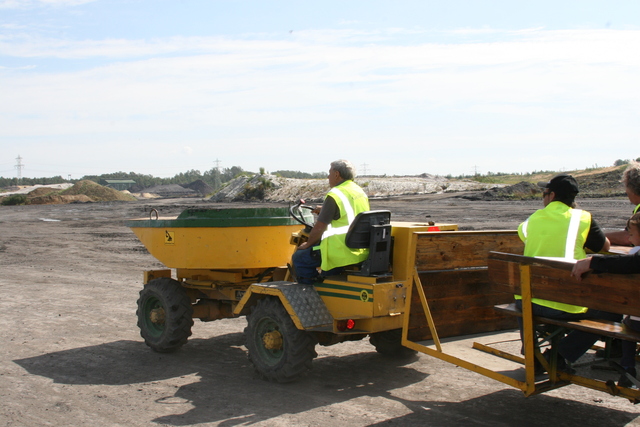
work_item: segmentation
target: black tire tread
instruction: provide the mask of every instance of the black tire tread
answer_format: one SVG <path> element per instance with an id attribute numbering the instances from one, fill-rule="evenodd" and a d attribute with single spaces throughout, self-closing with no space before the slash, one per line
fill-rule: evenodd
<path id="1" fill-rule="evenodd" d="M 246 346 L 248 350 L 248 357 L 260 377 L 270 381 L 282 383 L 294 381 L 311 369 L 313 359 L 318 356 L 315 350 L 316 341 L 314 336 L 309 332 L 297 329 L 286 310 L 278 299 L 273 297 L 268 297 L 259 300 L 248 317 L 248 324 L 244 331 L 246 340 Z M 278 323 L 284 342 L 284 352 L 280 361 L 274 367 L 260 360 L 260 353 L 256 347 L 255 329 L 258 322 L 267 316 Z"/>
<path id="2" fill-rule="evenodd" d="M 192 333 L 191 329 L 194 323 L 192 318 L 193 310 L 190 300 L 180 283 L 170 278 L 163 277 L 153 280 L 146 284 L 140 292 L 140 297 L 137 302 L 138 307 L 136 313 L 138 320 L 137 324 L 140 329 L 141 335 L 147 345 L 157 352 L 166 353 L 175 351 L 184 345 Z M 160 337 L 154 337 L 146 328 L 143 319 L 142 307 L 146 298 L 154 297 L 162 301 L 165 308 L 165 329 Z"/>

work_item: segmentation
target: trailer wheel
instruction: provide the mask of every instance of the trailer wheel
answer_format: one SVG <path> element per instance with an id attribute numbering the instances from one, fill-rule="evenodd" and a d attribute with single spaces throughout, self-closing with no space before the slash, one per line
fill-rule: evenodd
<path id="1" fill-rule="evenodd" d="M 384 331 L 371 334 L 370 338 L 370 342 L 375 348 L 377 352 L 383 355 L 391 357 L 406 357 L 417 353 L 416 351 L 403 346 L 401 343 L 402 335 L 402 329 L 396 329 L 394 330 Z"/>
<path id="2" fill-rule="evenodd" d="M 172 352 L 184 345 L 191 334 L 193 308 L 189 298 L 179 282 L 169 278 L 164 277 L 152 280 L 140 291 L 140 296 L 137 302 L 138 306 L 136 314 L 138 318 L 137 324 L 146 344 L 154 350 L 163 353 Z"/>
<path id="3" fill-rule="evenodd" d="M 315 339 L 311 333 L 297 329 L 286 310 L 277 298 L 268 297 L 259 300 L 248 317 L 248 324 L 245 330 L 246 346 L 248 350 L 248 357 L 261 377 L 267 380 L 283 383 L 293 381 L 311 368 L 312 360 L 318 355 L 315 351 Z"/>

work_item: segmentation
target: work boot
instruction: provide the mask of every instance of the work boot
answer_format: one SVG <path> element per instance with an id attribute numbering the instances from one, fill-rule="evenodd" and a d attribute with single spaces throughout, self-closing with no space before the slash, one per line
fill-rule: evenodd
<path id="1" fill-rule="evenodd" d="M 613 339 L 611 342 L 610 354 L 610 358 L 617 358 L 622 357 L 622 341 L 618 339 Z M 596 350 L 595 355 L 598 358 L 605 358 L 605 349 Z"/>
<path id="2" fill-rule="evenodd" d="M 575 369 L 572 369 L 563 357 L 559 354 L 557 354 L 557 371 L 564 372 L 570 374 L 575 374 Z M 548 349 L 544 351 L 543 356 L 550 365 L 551 351 L 552 350 Z M 539 368 L 541 369 L 541 373 L 546 371 L 540 363 Z"/>
<path id="3" fill-rule="evenodd" d="M 618 386 L 623 387 L 629 388 L 635 385 L 634 384 L 627 376 L 627 374 L 633 376 L 631 377 L 636 378 L 637 373 L 635 367 L 630 367 L 632 368 L 623 368 L 626 372 L 626 374 L 622 374 L 619 379 L 618 382 Z"/>

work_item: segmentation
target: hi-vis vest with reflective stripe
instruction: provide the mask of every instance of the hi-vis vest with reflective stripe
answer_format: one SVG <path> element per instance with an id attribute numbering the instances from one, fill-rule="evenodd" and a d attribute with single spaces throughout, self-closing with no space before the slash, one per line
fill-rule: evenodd
<path id="1" fill-rule="evenodd" d="M 346 235 L 350 225 L 358 214 L 369 210 L 369 202 L 367 197 L 363 190 L 351 180 L 347 180 L 331 189 L 328 193 L 326 197 L 332 197 L 335 201 L 340 212 L 340 218 L 331 222 L 323 234 L 320 244 L 321 258 L 321 269 L 327 271 L 335 268 L 358 263 L 367 259 L 368 255 L 368 249 L 352 249 L 347 247 L 345 243 Z"/>
<path id="2" fill-rule="evenodd" d="M 544 209 L 538 210 L 519 226 L 518 232 L 525 245 L 524 256 L 530 256 L 551 257 L 575 260 L 586 258 L 584 247 L 589 231 L 591 223 L 591 216 L 589 212 L 578 209 L 573 209 L 561 202 L 550 202 Z M 584 313 L 588 308 L 533 298 L 532 302 L 544 306 L 571 313 Z M 516 295 L 516 299 L 520 299 L 520 296 Z"/>

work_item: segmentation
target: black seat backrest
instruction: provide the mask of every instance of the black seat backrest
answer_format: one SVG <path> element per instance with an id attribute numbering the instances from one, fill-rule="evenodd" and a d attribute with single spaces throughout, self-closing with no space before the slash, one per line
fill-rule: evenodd
<path id="1" fill-rule="evenodd" d="M 369 248 L 369 257 L 363 264 L 359 274 L 364 275 L 373 275 L 388 272 L 390 263 L 391 251 L 391 226 L 390 221 L 391 215 L 390 211 L 384 210 L 362 212 L 356 216 L 347 233 L 345 242 L 347 246 L 354 249 L 363 248 Z"/>
<path id="2" fill-rule="evenodd" d="M 351 248 L 369 248 L 370 246 L 371 229 L 373 225 L 385 225 L 390 224 L 390 219 L 391 215 L 390 211 L 384 210 L 378 210 L 376 211 L 366 211 L 358 214 L 350 226 L 346 236 L 346 245 Z"/>

